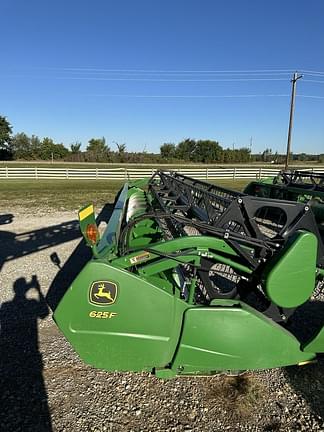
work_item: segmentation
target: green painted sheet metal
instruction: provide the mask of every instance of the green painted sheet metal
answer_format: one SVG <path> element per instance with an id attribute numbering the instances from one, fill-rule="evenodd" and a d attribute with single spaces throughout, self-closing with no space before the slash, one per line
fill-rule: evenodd
<path id="1" fill-rule="evenodd" d="M 225 307 L 223 299 L 219 306 L 188 309 L 185 313 L 182 335 L 178 349 L 171 368 L 178 374 L 186 374 L 209 371 L 260 369 L 291 365 L 313 359 L 316 354 L 301 352 L 299 343 L 295 337 L 282 327 L 242 302 L 238 302 L 237 306 Z M 218 301 L 213 301 L 214 306 Z"/>
<path id="2" fill-rule="evenodd" d="M 87 363 L 108 370 L 136 371 L 145 370 L 150 370 L 154 367 L 163 367 L 171 361 L 179 338 L 183 312 L 188 306 L 185 302 L 161 289 L 132 274 L 113 267 L 97 260 L 92 260 L 81 272 L 66 293 L 55 312 L 54 319 L 61 330 L 82 359 Z M 114 304 L 100 305 L 91 303 L 90 291 L 92 284 L 97 281 L 106 281 L 117 284 L 117 294 Z"/>
<path id="3" fill-rule="evenodd" d="M 192 307 L 177 297 L 134 275 L 93 259 L 83 270 L 73 283 L 56 310 L 54 318 L 61 330 L 83 360 L 87 363 L 107 370 L 136 371 L 145 370 L 149 371 L 155 368 L 167 368 L 171 362 L 173 373 L 210 373 L 214 371 L 268 368 L 292 364 L 310 360 L 314 358 L 313 352 L 300 352 L 298 341 L 283 328 L 250 307 L 239 301 L 214 300 L 211 307 Z M 102 281 L 116 283 L 117 289 L 115 301 L 111 304 L 92 304 L 90 292 L 94 282 Z"/>
<path id="4" fill-rule="evenodd" d="M 145 178 L 129 181 L 129 187 L 136 187 L 142 189 L 146 188 L 150 179 L 150 177 L 143 177 Z"/>
<path id="5" fill-rule="evenodd" d="M 322 328 L 314 338 L 305 345 L 303 349 L 305 352 L 309 352 L 324 353 L 324 327 L 322 327 Z"/>
<path id="6" fill-rule="evenodd" d="M 315 235 L 309 232 L 299 232 L 288 243 L 274 260 L 270 262 L 266 271 L 265 288 L 267 296 L 278 306 L 290 308 L 299 306 L 310 298 L 315 285 L 317 252 L 317 239 Z"/>

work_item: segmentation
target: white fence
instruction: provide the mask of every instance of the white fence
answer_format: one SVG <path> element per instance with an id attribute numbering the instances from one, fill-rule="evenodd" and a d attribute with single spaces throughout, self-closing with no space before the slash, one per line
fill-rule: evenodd
<path id="1" fill-rule="evenodd" d="M 150 176 L 155 172 L 156 168 L 102 168 L 84 168 L 80 169 L 68 168 L 48 168 L 30 167 L 26 168 L 18 167 L 0 167 L 0 179 L 64 179 L 87 180 L 105 179 L 110 180 L 118 180 L 137 179 Z M 258 179 L 276 175 L 280 169 L 254 168 L 225 168 L 181 169 L 180 167 L 173 170 L 194 178 L 201 179 Z M 307 168 L 315 172 L 323 171 L 323 168 L 315 169 Z"/>

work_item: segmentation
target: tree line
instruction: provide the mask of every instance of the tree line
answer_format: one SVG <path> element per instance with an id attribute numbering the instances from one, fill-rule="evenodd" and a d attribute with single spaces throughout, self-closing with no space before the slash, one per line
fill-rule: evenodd
<path id="1" fill-rule="evenodd" d="M 80 142 L 72 143 L 68 149 L 63 143 L 55 143 L 53 139 L 48 137 L 41 139 L 35 135 L 29 136 L 23 132 L 12 135 L 12 127 L 6 117 L 0 115 L 0 160 L 46 160 L 82 162 L 93 162 L 148 163 L 154 161 L 158 155 L 146 152 L 127 152 L 125 143 L 120 143 L 114 142 L 116 149 L 112 150 L 104 137 L 98 138 L 91 138 L 88 142 L 86 149 L 82 151 Z"/>
<path id="2" fill-rule="evenodd" d="M 116 146 L 114 150 L 108 145 L 104 137 L 90 139 L 85 150 L 81 150 L 81 142 L 72 143 L 68 149 L 63 143 L 55 143 L 53 139 L 46 137 L 41 139 L 35 135 L 29 136 L 23 132 L 12 135 L 12 127 L 6 117 L 0 115 L 0 160 L 60 160 L 78 162 L 106 162 L 129 163 L 180 163 L 184 162 L 195 163 L 240 163 L 257 162 L 276 163 L 280 164 L 284 163 L 285 156 L 274 152 L 269 148 L 258 154 L 251 154 L 250 149 L 246 147 L 236 149 L 224 148 L 217 141 L 211 140 L 196 140 L 188 138 L 176 144 L 172 143 L 164 143 L 160 148 L 160 154 L 150 153 L 145 151 L 139 152 L 128 152 L 125 143 L 112 142 Z M 324 154 L 317 155 L 303 153 L 291 155 L 291 161 L 316 161 L 324 163 Z"/>
<path id="3" fill-rule="evenodd" d="M 251 161 L 250 149 L 244 147 L 237 149 L 223 149 L 217 141 L 209 140 L 194 140 L 189 138 L 177 143 L 179 144 L 167 143 L 163 144 L 160 148 L 161 157 L 169 161 L 185 161 L 199 163 L 211 163 L 215 162 L 222 163 L 226 163 L 247 162 Z"/>
<path id="4" fill-rule="evenodd" d="M 273 152 L 271 148 L 266 148 L 263 152 L 259 154 L 253 155 L 253 160 L 257 162 L 268 162 L 278 164 L 285 164 L 286 155 L 280 154 L 277 152 Z M 290 153 L 290 161 L 307 162 L 313 161 L 312 162 L 316 161 L 320 163 L 324 163 L 324 154 L 317 154 L 295 153 L 296 154 Z"/>

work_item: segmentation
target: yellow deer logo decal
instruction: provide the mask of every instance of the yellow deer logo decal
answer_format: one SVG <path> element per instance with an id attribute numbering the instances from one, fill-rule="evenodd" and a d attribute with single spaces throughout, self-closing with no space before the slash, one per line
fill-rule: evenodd
<path id="1" fill-rule="evenodd" d="M 115 283 L 108 281 L 98 281 L 91 284 L 89 295 L 89 299 L 91 303 L 104 306 L 109 305 L 114 303 L 117 297 L 117 286 Z"/>
<path id="2" fill-rule="evenodd" d="M 113 299 L 109 290 L 105 291 L 104 292 L 105 288 L 106 288 L 104 283 L 102 283 L 98 285 L 98 292 L 93 295 L 98 299 L 101 298 L 106 298 L 111 302 L 113 302 Z"/>

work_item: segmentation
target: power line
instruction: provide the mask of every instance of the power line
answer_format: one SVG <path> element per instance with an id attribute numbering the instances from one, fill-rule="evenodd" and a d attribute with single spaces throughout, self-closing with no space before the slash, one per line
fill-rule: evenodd
<path id="1" fill-rule="evenodd" d="M 320 78 L 324 77 L 324 73 L 323 75 L 321 74 L 307 73 L 303 72 L 303 75 L 306 76 L 310 76 L 318 78 Z"/>
<path id="2" fill-rule="evenodd" d="M 288 97 L 290 94 L 248 94 L 226 95 L 144 95 L 122 94 L 89 94 L 87 96 L 109 97 L 126 98 L 141 98 L 145 99 L 146 98 L 150 99 L 157 98 L 204 98 L 208 99 L 219 98 L 243 98 L 266 97 Z"/>
<path id="3" fill-rule="evenodd" d="M 163 70 L 141 69 L 106 69 L 84 68 L 31 68 L 31 70 L 61 71 L 86 74 L 105 73 L 122 74 L 131 75 L 130 77 L 126 76 L 76 76 L 72 75 L 64 76 L 53 76 L 53 75 L 37 77 L 36 78 L 44 78 L 62 80 L 106 81 L 135 82 L 176 82 L 210 83 L 217 82 L 257 82 L 286 81 L 289 69 L 262 69 L 240 70 Z M 287 94 L 255 94 L 205 95 L 112 95 L 99 94 L 96 96 L 117 97 L 150 98 L 235 98 L 280 97 L 287 97 Z M 324 78 L 324 72 L 320 71 L 302 70 L 307 75 L 322 78 Z M 313 99 L 324 99 L 324 96 L 312 95 L 297 95 L 297 97 L 301 97 Z M 324 80 L 310 79 L 303 79 L 303 82 L 307 82 L 319 84 L 323 84 Z M 149 74 L 162 74 L 162 76 L 145 77 L 137 77 L 133 75 L 141 75 L 142 73 Z M 186 78 L 189 76 L 201 75 L 201 78 Z M 18 78 L 34 78 L 33 76 L 18 76 Z M 168 75 L 175 75 L 177 78 L 172 78 Z M 223 76 L 232 76 L 229 78 L 223 78 Z M 214 74 L 215 78 L 210 76 Z M 185 73 L 184 77 L 180 76 Z"/>
<path id="4" fill-rule="evenodd" d="M 118 72 L 89 71 L 88 71 L 63 71 L 66 72 L 70 72 L 74 74 L 83 75 L 109 75 L 144 76 L 179 76 L 207 76 L 205 77 L 215 76 L 219 77 L 226 76 L 240 77 L 241 76 L 285 76 L 287 77 L 291 74 L 288 72 L 280 72 L 274 73 L 258 72 L 260 73 L 255 72 L 245 73 L 246 72 L 236 73 L 216 73 L 196 72 L 188 72 L 184 73 L 176 72 L 167 72 L 163 73 L 155 72 L 128 72 L 124 71 Z"/>
<path id="5" fill-rule="evenodd" d="M 303 82 L 308 82 L 319 83 L 324 84 L 324 80 L 320 81 L 322 80 L 314 80 L 310 79 L 312 80 L 306 79 L 304 79 Z"/>
<path id="6" fill-rule="evenodd" d="M 306 70 L 301 70 L 302 73 L 312 75 L 310 74 L 320 75 L 324 75 L 324 71 L 320 71 Z"/>
<path id="7" fill-rule="evenodd" d="M 295 96 L 299 97 L 306 98 L 321 99 L 324 99 L 324 96 L 310 95 L 299 94 Z"/>
<path id="8" fill-rule="evenodd" d="M 77 67 L 48 67 L 40 68 L 34 67 L 36 68 L 25 68 L 25 70 L 61 71 L 83 73 L 105 73 L 146 74 L 222 74 L 227 74 L 240 75 L 244 74 L 253 75 L 284 75 L 292 73 L 296 68 L 284 69 L 234 69 L 230 70 L 222 69 L 177 69 L 140 69 L 120 68 L 121 69 L 110 68 Z M 297 68 L 302 73 L 314 76 L 324 76 L 324 71 L 319 71 Z"/>
<path id="9" fill-rule="evenodd" d="M 284 78 L 224 78 L 217 79 L 219 78 L 211 79 L 210 78 L 204 79 L 175 79 L 153 78 L 125 78 L 103 77 L 80 77 L 70 76 L 68 77 L 53 77 L 51 78 L 62 80 L 75 80 L 98 81 L 123 81 L 156 82 L 239 82 L 262 81 L 288 81 Z"/>
<path id="10" fill-rule="evenodd" d="M 76 67 L 55 67 L 51 68 L 43 68 L 43 70 L 57 70 L 74 71 L 97 72 L 119 72 L 142 73 L 280 73 L 284 72 L 287 73 L 291 73 L 296 68 L 286 69 L 261 69 L 239 70 L 173 70 L 167 70 L 145 69 L 112 69 L 98 68 Z"/>

